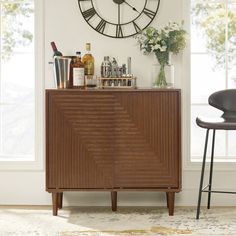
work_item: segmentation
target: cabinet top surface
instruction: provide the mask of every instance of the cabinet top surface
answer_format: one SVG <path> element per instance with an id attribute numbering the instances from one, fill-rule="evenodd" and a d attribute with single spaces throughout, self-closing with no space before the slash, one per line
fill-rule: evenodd
<path id="1" fill-rule="evenodd" d="M 158 89 L 146 88 L 128 89 L 114 89 L 110 88 L 112 89 L 46 89 L 47 92 L 81 92 L 81 93 L 88 92 L 122 92 L 179 92 L 182 90 L 180 89 L 173 88 L 163 89 Z"/>

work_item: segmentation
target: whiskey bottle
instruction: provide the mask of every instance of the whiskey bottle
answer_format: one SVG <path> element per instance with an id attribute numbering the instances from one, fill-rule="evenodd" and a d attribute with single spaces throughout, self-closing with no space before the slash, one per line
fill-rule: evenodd
<path id="1" fill-rule="evenodd" d="M 72 66 L 73 72 L 73 87 L 78 88 L 84 88 L 85 86 L 85 67 L 81 60 L 81 52 L 76 52 L 76 57 L 75 61 Z"/>
<path id="2" fill-rule="evenodd" d="M 71 59 L 70 68 L 69 83 L 69 88 L 73 88 L 74 84 L 73 83 L 73 73 L 74 63 L 76 63 L 77 59 L 77 57 L 75 56 L 70 56 Z"/>
<path id="3" fill-rule="evenodd" d="M 85 68 L 85 73 L 86 77 L 88 75 L 94 75 L 94 58 L 91 53 L 91 45 L 92 44 L 88 43 L 86 45 L 86 51 L 87 51 L 85 55 L 84 55 L 82 59 L 82 63 L 84 64 Z"/>

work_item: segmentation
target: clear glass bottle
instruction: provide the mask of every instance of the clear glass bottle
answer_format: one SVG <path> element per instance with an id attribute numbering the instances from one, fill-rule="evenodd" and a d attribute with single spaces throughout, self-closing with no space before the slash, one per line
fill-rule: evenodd
<path id="1" fill-rule="evenodd" d="M 92 54 L 91 53 L 91 45 L 90 43 L 86 43 L 86 54 L 84 55 L 82 59 L 82 63 L 84 64 L 85 68 L 85 75 L 94 75 L 94 58 Z"/>
<path id="2" fill-rule="evenodd" d="M 73 72 L 73 87 L 78 88 L 84 88 L 85 86 L 85 65 L 82 63 L 81 58 L 81 52 L 76 52 L 76 59 L 72 66 Z"/>

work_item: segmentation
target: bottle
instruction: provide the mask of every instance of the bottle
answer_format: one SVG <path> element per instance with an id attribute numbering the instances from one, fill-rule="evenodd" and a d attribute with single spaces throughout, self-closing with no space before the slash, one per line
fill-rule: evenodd
<path id="1" fill-rule="evenodd" d="M 120 66 L 118 68 L 118 77 L 122 77 L 123 73 L 123 68 L 124 67 Z"/>
<path id="2" fill-rule="evenodd" d="M 127 73 L 126 64 L 122 64 L 122 76 L 126 76 Z"/>
<path id="3" fill-rule="evenodd" d="M 131 65 L 131 57 L 128 57 L 127 60 L 128 74 L 128 76 L 132 76 Z"/>
<path id="4" fill-rule="evenodd" d="M 109 56 L 105 56 L 101 66 L 101 77 L 106 78 L 107 78 L 111 77 L 111 73 L 112 65 L 110 61 Z"/>
<path id="5" fill-rule="evenodd" d="M 115 77 L 113 78 L 117 77 L 118 64 L 115 58 L 113 58 L 111 70 L 111 77 Z"/>
<path id="6" fill-rule="evenodd" d="M 53 51 L 54 52 L 53 57 L 58 56 L 63 56 L 63 54 L 59 51 L 58 50 L 56 46 L 55 42 L 52 42 L 50 43 Z"/>
<path id="7" fill-rule="evenodd" d="M 76 59 L 72 66 L 73 70 L 73 87 L 80 88 L 84 88 L 85 86 L 85 65 L 82 63 L 81 58 L 81 52 L 76 52 Z"/>
<path id="8" fill-rule="evenodd" d="M 70 68 L 69 83 L 69 88 L 73 88 L 73 73 L 74 63 L 76 63 L 77 58 L 78 57 L 74 56 L 69 57 L 71 58 Z"/>
<path id="9" fill-rule="evenodd" d="M 84 55 L 82 59 L 82 63 L 84 64 L 85 68 L 85 75 L 94 75 L 94 58 L 91 53 L 91 45 L 92 44 L 88 43 L 86 45 L 86 51 L 87 51 L 85 55 Z"/>

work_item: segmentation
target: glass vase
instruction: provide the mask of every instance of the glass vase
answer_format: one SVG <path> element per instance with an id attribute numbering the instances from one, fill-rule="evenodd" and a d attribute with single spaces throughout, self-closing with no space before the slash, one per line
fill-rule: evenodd
<path id="1" fill-rule="evenodd" d="M 161 65 L 158 63 L 156 64 L 154 64 L 152 70 L 152 87 L 155 88 L 170 88 L 174 87 L 174 65 L 172 64 L 165 65 Z"/>

